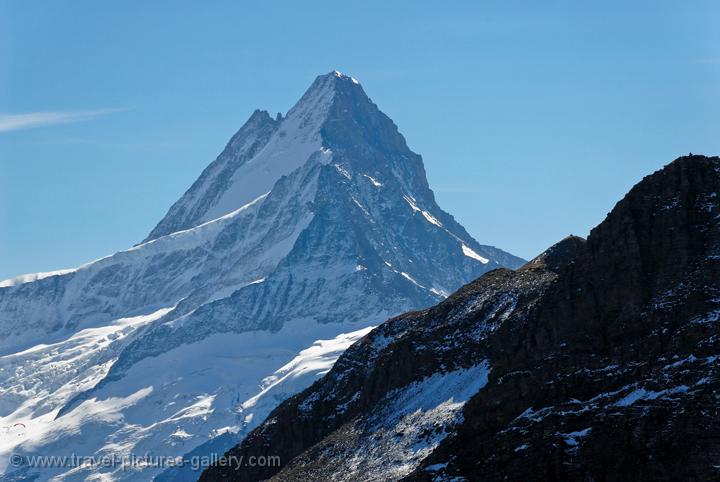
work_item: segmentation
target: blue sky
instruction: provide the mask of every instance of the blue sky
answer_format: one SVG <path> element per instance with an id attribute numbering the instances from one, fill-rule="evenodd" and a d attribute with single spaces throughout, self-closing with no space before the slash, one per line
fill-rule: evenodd
<path id="1" fill-rule="evenodd" d="M 318 74 L 338 69 L 359 79 L 372 99 L 398 124 L 412 149 L 424 156 L 429 179 L 441 206 L 457 217 L 478 240 L 529 258 L 569 233 L 586 235 L 636 181 L 687 151 L 720 155 L 720 3 L 715 1 L 678 1 L 290 2 L 190 2 L 0 1 L 0 279 L 24 273 L 72 267 L 138 243 L 215 156 L 256 107 L 285 113 Z"/>

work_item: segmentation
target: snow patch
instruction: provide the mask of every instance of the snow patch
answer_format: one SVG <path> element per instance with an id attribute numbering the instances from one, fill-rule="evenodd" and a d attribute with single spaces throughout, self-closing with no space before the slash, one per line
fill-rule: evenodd
<path id="1" fill-rule="evenodd" d="M 462 246 L 462 250 L 464 255 L 468 257 L 476 260 L 484 264 L 486 264 L 490 261 L 488 259 L 483 257 L 463 243 Z"/>
<path id="2" fill-rule="evenodd" d="M 342 166 L 339 164 L 334 164 L 334 166 L 338 172 L 339 173 L 344 177 L 349 180 L 353 179 L 352 178 L 351 174 Z"/>
<path id="3" fill-rule="evenodd" d="M 428 212 L 418 207 L 417 203 L 414 197 L 406 195 L 402 196 L 414 212 L 418 212 L 422 214 L 425 219 L 429 222 L 439 227 L 443 228 L 442 224 L 433 216 Z"/>
<path id="4" fill-rule="evenodd" d="M 485 362 L 472 367 L 445 373 L 438 373 L 390 393 L 375 408 L 370 418 L 362 422 L 362 429 L 355 427 L 363 432 L 359 439 L 332 461 L 348 480 L 398 480 L 409 474 L 446 438 L 453 426 L 462 420 L 462 408 L 469 399 L 486 385 L 490 366 Z M 440 470 L 445 464 L 438 464 L 429 470 Z"/>
<path id="5" fill-rule="evenodd" d="M 433 287 L 434 288 L 430 288 L 430 291 L 440 297 L 444 299 L 448 297 L 450 294 L 446 291 L 441 289 L 437 289 Z"/>
<path id="6" fill-rule="evenodd" d="M 384 185 L 378 181 L 374 178 L 368 175 L 369 174 L 364 174 L 362 175 L 368 179 L 369 179 L 373 186 L 377 187 L 381 187 Z"/>
<path id="7" fill-rule="evenodd" d="M 423 289 L 427 289 L 416 281 L 410 275 L 405 272 L 400 272 L 401 275 L 408 280 L 417 286 Z"/>
<path id="8" fill-rule="evenodd" d="M 443 227 L 441 223 L 433 216 L 428 212 L 424 210 L 421 212 L 424 218 L 429 222 L 439 227 Z"/>
<path id="9" fill-rule="evenodd" d="M 689 386 L 682 385 L 669 389 L 657 391 L 647 390 L 643 388 L 639 388 L 634 390 L 615 403 L 614 405 L 620 407 L 628 407 L 639 401 L 648 400 L 654 400 L 669 395 L 688 392 Z"/>
<path id="10" fill-rule="evenodd" d="M 355 204 L 361 209 L 366 216 L 370 217 L 370 214 L 368 210 L 353 196 L 352 199 Z"/>
<path id="11" fill-rule="evenodd" d="M 562 433 L 555 434 L 561 436 L 564 440 L 565 444 L 569 446 L 574 447 L 578 445 L 577 438 L 582 438 L 586 436 L 591 432 L 592 428 L 587 428 L 582 430 L 564 434 Z"/>

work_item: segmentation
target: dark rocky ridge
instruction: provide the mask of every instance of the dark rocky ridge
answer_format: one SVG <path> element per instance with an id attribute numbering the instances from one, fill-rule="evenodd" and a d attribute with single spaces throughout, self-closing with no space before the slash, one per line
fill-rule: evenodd
<path id="1" fill-rule="evenodd" d="M 450 462 L 446 474 L 463 474 L 471 479 L 682 480 L 709 480 L 720 475 L 716 467 L 720 458 L 719 403 L 716 355 L 720 354 L 718 317 L 719 259 L 718 203 L 716 194 L 720 189 L 719 159 L 696 156 L 681 158 L 639 183 L 589 236 L 586 249 L 562 273 L 537 312 L 518 327 L 506 326 L 492 340 L 496 356 L 491 382 L 465 407 L 465 423 L 425 463 L 441 459 Z M 564 435 L 587 431 L 587 435 L 569 443 Z M 413 477 L 417 479 L 432 477 L 419 471 Z M 519 337 L 503 332 L 519 328 Z M 517 418 L 531 408 L 533 416 Z"/>
<path id="2" fill-rule="evenodd" d="M 391 319 L 348 350 L 327 376 L 278 407 L 232 454 L 237 455 L 280 455 L 284 468 L 243 468 L 240 472 L 211 467 L 200 480 L 323 480 L 331 476 L 340 480 L 382 480 L 382 473 L 355 473 L 343 462 L 372 442 L 369 422 L 395 390 L 429 376 L 488 361 L 491 368 L 487 384 L 464 406 L 462 422 L 438 428 L 449 434 L 422 460 L 414 460 L 414 471 L 403 475 L 409 480 L 562 480 L 711 480 L 720 477 L 720 403 L 717 359 L 720 352 L 720 241 L 718 195 L 720 188 L 720 159 L 701 156 L 682 157 L 637 184 L 586 240 L 569 237 L 517 271 L 495 270 L 466 286 L 436 307 Z"/>

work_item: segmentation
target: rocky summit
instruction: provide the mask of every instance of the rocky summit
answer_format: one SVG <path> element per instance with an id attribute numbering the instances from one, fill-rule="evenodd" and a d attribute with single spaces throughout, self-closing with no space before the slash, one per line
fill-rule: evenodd
<path id="1" fill-rule="evenodd" d="M 200 480 L 436 480 L 579 480 L 717 480 L 720 476 L 720 287 L 720 157 L 689 156 L 678 159 L 638 183 L 587 238 L 568 237 L 516 271 L 498 268 L 480 277 L 435 306 L 390 319 L 354 343 L 324 377 L 280 405 L 228 455 L 233 457 L 274 456 L 283 462 L 277 466 L 211 467 Z"/>

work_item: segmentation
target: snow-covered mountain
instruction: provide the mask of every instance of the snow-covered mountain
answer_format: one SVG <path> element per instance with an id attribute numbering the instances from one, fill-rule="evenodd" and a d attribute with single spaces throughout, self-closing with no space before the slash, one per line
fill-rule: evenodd
<path id="1" fill-rule="evenodd" d="M 480 245 L 448 214 L 439 208 L 428 185 L 421 158 L 409 149 L 394 123 L 373 104 L 357 81 L 336 71 L 318 77 L 286 117 L 271 118 L 266 112 L 256 111 L 180 200 L 175 203 L 142 244 L 71 270 L 28 275 L 0 283 L 0 424 L 6 432 L 0 444 L 0 471 L 8 481 L 37 475 L 38 480 L 82 480 L 102 474 L 104 480 L 147 480 L 163 471 L 157 466 L 13 467 L 9 455 L 130 455 L 175 456 L 225 451 L 258 424 L 273 407 L 326 372 L 340 353 L 372 325 L 398 313 L 434 304 L 465 283 L 496 267 L 518 267 L 523 261 L 493 247 Z M 188 470 L 171 470 L 160 476 L 176 480 L 199 474 Z"/>

